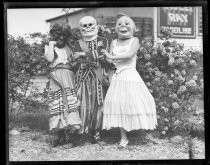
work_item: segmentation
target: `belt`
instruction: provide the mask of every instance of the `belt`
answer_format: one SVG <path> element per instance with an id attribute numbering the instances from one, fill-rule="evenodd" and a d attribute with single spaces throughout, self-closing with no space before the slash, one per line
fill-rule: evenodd
<path id="1" fill-rule="evenodd" d="M 71 65 L 69 64 L 58 64 L 54 67 L 49 69 L 48 71 L 49 72 L 47 73 L 52 72 L 58 69 L 66 69 L 71 70 Z"/>

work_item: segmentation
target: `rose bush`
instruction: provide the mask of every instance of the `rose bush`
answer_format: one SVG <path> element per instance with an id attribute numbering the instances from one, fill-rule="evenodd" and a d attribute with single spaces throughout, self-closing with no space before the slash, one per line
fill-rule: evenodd
<path id="1" fill-rule="evenodd" d="M 184 45 L 170 40 L 171 33 L 166 29 L 161 30 L 163 42 L 152 45 L 152 42 L 143 40 L 141 43 L 141 47 L 138 54 L 137 69 L 155 99 L 157 107 L 158 123 L 158 129 L 165 135 L 178 131 L 183 133 L 188 131 L 192 128 L 204 129 L 203 112 L 197 107 L 192 104 L 194 99 L 203 99 L 203 77 L 202 60 L 203 56 L 202 52 L 198 50 L 188 49 L 184 49 Z"/>

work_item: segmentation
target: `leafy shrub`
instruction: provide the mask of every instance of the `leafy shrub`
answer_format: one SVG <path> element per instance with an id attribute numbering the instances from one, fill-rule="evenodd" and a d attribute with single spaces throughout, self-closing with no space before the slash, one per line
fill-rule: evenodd
<path id="1" fill-rule="evenodd" d="M 44 48 L 42 43 L 28 43 L 25 38 L 21 37 L 16 38 L 12 37 L 14 36 L 8 35 L 8 89 L 8 95 L 9 115 L 10 117 L 18 115 L 20 111 L 25 109 L 29 111 L 36 105 L 38 105 L 36 100 L 30 98 L 30 97 L 26 96 L 26 93 L 28 89 L 32 82 L 30 81 L 33 76 L 35 75 L 44 74 L 44 71 L 45 73 L 47 68 L 47 64 L 45 61 L 41 56 L 42 56 L 44 52 Z M 46 35 L 42 35 L 38 33 L 35 34 L 30 36 L 30 38 L 34 39 L 33 38 L 38 36 L 44 39 L 46 38 Z M 14 104 L 19 104 L 19 106 L 14 106 Z"/>
<path id="2" fill-rule="evenodd" d="M 137 68 L 138 72 L 139 72 L 156 101 L 158 122 L 158 128 L 162 133 L 164 135 L 180 130 L 183 132 L 189 131 L 189 130 L 196 125 L 200 125 L 200 128 L 202 128 L 204 124 L 203 117 L 203 112 L 198 111 L 198 107 L 195 107 L 192 103 L 192 99 L 203 99 L 203 80 L 202 63 L 202 59 L 203 55 L 201 51 L 197 50 L 187 49 L 189 50 L 184 49 L 184 45 L 176 42 L 168 40 L 169 38 L 170 32 L 165 33 L 165 29 L 161 31 L 164 41 L 153 46 L 152 41 L 142 41 L 140 50 L 138 55 Z M 199 120 L 196 122 L 194 121 Z"/>

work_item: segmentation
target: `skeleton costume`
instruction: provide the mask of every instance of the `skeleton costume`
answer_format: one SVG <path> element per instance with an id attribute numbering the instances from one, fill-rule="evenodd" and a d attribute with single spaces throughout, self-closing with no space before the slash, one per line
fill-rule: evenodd
<path id="1" fill-rule="evenodd" d="M 49 104 L 49 113 L 50 117 L 49 121 L 50 131 L 55 131 L 59 132 L 64 131 L 58 135 L 65 136 L 65 131 L 79 129 L 80 127 L 81 121 L 78 110 L 80 105 L 80 103 L 78 99 L 75 91 L 74 78 L 74 74 L 71 70 L 72 66 L 70 61 L 72 54 L 71 49 L 66 45 L 63 47 L 59 48 L 52 43 L 55 41 L 51 41 L 48 45 L 45 46 L 45 54 L 44 56 L 50 64 L 50 68 L 49 75 L 50 81 Z M 66 140 L 65 137 L 62 137 L 64 142 Z M 54 56 L 57 55 L 57 58 Z"/>
<path id="2" fill-rule="evenodd" d="M 83 38 L 76 42 L 76 52 L 85 52 L 85 56 L 79 59 L 80 61 L 80 65 L 75 77 L 76 89 L 80 99 L 81 99 L 81 103 L 80 116 L 82 120 L 83 124 L 81 131 L 81 133 L 89 133 L 96 140 L 99 135 L 102 125 L 102 108 L 104 97 L 104 86 L 107 81 L 104 75 L 105 74 L 105 70 L 103 66 L 104 61 L 104 55 L 102 55 L 101 50 L 104 49 L 108 50 L 108 40 L 103 37 L 99 37 L 97 34 L 98 31 L 96 21 L 93 17 L 85 16 L 79 21 L 81 33 Z"/>

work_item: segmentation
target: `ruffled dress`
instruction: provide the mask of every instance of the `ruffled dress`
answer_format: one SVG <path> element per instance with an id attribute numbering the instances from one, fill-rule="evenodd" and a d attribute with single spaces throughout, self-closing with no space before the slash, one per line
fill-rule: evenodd
<path id="1" fill-rule="evenodd" d="M 74 74 L 70 69 L 66 69 L 58 66 L 61 65 L 66 66 L 69 62 L 67 57 L 71 56 L 71 52 L 69 48 L 65 47 L 60 49 L 56 47 L 54 48 L 48 48 L 46 45 L 45 56 L 45 58 L 49 61 L 51 62 L 51 60 L 49 60 L 51 55 L 47 54 L 48 50 L 49 49 L 54 49 L 58 56 L 58 58 L 51 63 L 50 68 L 51 66 L 52 70 L 49 74 L 50 80 L 49 90 L 50 89 L 48 97 L 49 101 L 49 124 L 50 130 L 69 129 L 70 129 L 74 128 L 79 129 L 82 122 L 80 118 L 78 110 L 79 110 L 80 104 L 76 94 L 74 80 L 75 75 Z"/>
<path id="2" fill-rule="evenodd" d="M 119 60 L 115 61 L 115 65 L 117 69 L 115 73 L 112 78 L 110 86 L 105 97 L 103 109 L 103 129 L 110 129 L 116 127 L 121 127 L 128 131 L 142 129 L 151 130 L 156 128 L 157 122 L 156 111 L 156 107 L 154 99 L 144 82 L 140 76 L 136 69 L 136 60 L 137 56 L 136 55 L 129 59 L 123 60 Z M 113 52 L 119 56 L 123 53 L 128 52 L 134 39 L 135 38 L 131 38 L 129 43 L 125 46 L 117 46 L 117 40 L 113 40 L 114 44 Z"/>

